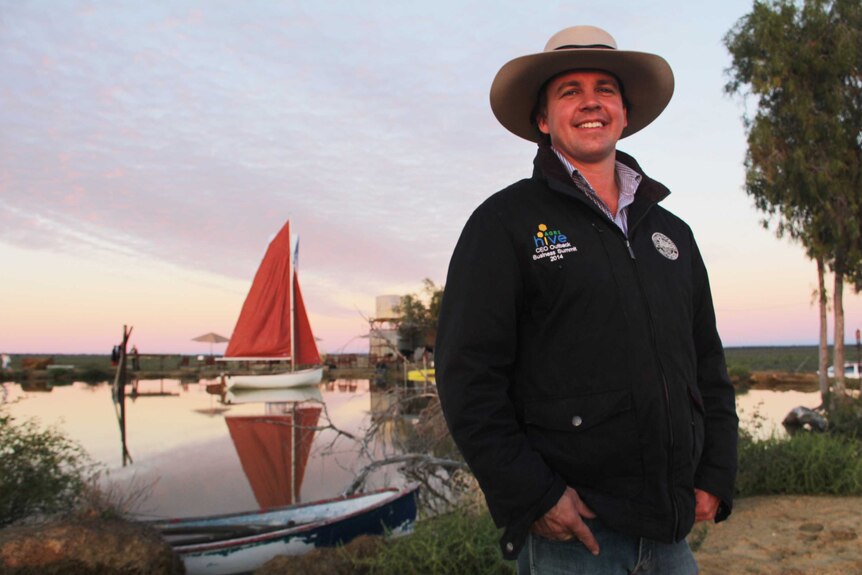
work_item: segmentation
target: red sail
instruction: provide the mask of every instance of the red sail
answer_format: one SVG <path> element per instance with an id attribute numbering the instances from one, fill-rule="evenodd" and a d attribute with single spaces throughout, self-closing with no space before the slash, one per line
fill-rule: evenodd
<path id="1" fill-rule="evenodd" d="M 287 222 L 270 244 L 252 283 L 228 346 L 224 357 L 291 358 L 291 333 L 290 276 L 292 259 L 289 222 Z M 294 273 L 294 285 L 296 302 L 295 311 L 295 351 L 297 364 L 320 364 L 319 355 Z"/>
<path id="2" fill-rule="evenodd" d="M 296 319 L 295 325 L 296 355 L 295 365 L 301 365 L 320 364 L 321 360 L 314 336 L 309 322 L 296 273 L 294 273 L 294 294 L 296 305 L 295 307 Z"/>
<path id="3" fill-rule="evenodd" d="M 225 420 L 242 466 L 259 506 L 265 508 L 289 505 L 297 502 L 310 453 L 321 407 L 303 407 L 295 409 L 295 415 L 240 416 L 226 416 Z"/>

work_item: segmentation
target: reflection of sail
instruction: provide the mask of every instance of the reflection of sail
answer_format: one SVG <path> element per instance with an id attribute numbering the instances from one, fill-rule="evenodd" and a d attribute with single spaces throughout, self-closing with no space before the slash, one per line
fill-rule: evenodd
<path id="1" fill-rule="evenodd" d="M 298 502 L 302 481 L 322 407 L 309 407 L 294 407 L 291 414 L 284 415 L 226 416 L 225 419 L 244 471 L 261 508 L 289 505 Z"/>

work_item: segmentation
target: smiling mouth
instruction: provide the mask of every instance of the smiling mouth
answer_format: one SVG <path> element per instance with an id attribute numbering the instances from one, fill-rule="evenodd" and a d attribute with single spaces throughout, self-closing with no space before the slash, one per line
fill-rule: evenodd
<path id="1" fill-rule="evenodd" d="M 580 129 L 595 128 L 602 128 L 605 124 L 600 121 L 588 121 L 590 122 L 585 122 L 577 125 L 576 127 Z"/>

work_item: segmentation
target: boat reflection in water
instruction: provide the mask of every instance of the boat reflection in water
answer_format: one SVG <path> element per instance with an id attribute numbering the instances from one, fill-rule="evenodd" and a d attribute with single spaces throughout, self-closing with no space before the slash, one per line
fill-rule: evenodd
<path id="1" fill-rule="evenodd" d="M 378 490 L 357 495 L 336 497 L 302 504 L 298 498 L 315 437 L 324 405 L 321 389 L 316 386 L 275 389 L 222 389 L 224 404 L 264 403 L 264 413 L 259 415 L 226 415 L 224 419 L 241 464 L 261 511 L 161 521 L 155 524 L 182 559 L 189 575 L 224 575 L 249 572 L 259 567 L 274 556 L 303 554 L 317 547 L 329 547 L 346 543 L 361 535 L 402 535 L 410 532 L 416 517 L 416 486 Z"/>
<path id="2" fill-rule="evenodd" d="M 236 416 L 228 415 L 224 418 L 244 472 L 261 509 L 290 505 L 299 502 L 302 483 L 322 409 L 322 397 L 319 387 L 274 389 L 231 389 L 225 394 L 224 403 L 264 403 L 264 414 Z"/>

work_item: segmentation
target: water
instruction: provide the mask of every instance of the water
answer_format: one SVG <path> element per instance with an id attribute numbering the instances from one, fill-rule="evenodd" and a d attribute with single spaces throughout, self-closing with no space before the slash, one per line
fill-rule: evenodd
<path id="1" fill-rule="evenodd" d="M 795 407 L 801 406 L 811 408 L 819 407 L 821 400 L 820 392 L 782 391 L 752 389 L 743 394 L 737 396 L 737 409 L 741 428 L 749 430 L 756 439 L 764 439 L 772 436 L 781 437 L 787 437 L 787 432 L 781 423 L 787 414 Z"/>
<path id="2" fill-rule="evenodd" d="M 225 404 L 205 390 L 210 381 L 188 384 L 173 380 L 140 381 L 141 396 L 127 399 L 127 444 L 134 463 L 123 468 L 119 426 L 109 386 L 78 383 L 41 392 L 23 390 L 20 385 L 5 383 L 0 391 L 0 402 L 5 396 L 6 410 L 18 419 L 37 418 L 45 425 L 54 425 L 83 446 L 93 459 L 108 469 L 108 480 L 122 491 L 147 489 L 151 492 L 137 512 L 153 516 L 192 516 L 257 509 L 260 505 L 251 484 L 253 479 L 246 471 L 224 417 L 257 415 L 289 411 L 291 404 L 259 401 Z M 316 431 L 298 497 L 300 502 L 335 497 L 347 487 L 362 464 L 355 441 L 337 437 L 335 430 Z M 339 380 L 319 389 L 332 425 L 357 436 L 363 436 L 374 416 L 387 406 L 387 396 L 371 388 L 368 380 Z M 741 425 L 760 437 L 786 434 L 780 422 L 794 406 L 819 406 L 820 398 L 818 392 L 752 390 L 736 398 Z M 371 488 L 400 483 L 396 470 L 387 469 L 372 476 Z M 278 474 L 268 463 L 258 471 L 265 476 Z M 317 425 L 327 425 L 324 412 Z M 391 426 L 389 433 L 396 433 L 398 426 Z"/>
<path id="3" fill-rule="evenodd" d="M 184 384 L 176 380 L 142 380 L 139 384 L 140 396 L 126 400 L 127 444 L 133 463 L 123 468 L 120 430 L 109 384 L 89 385 L 81 383 L 53 388 L 48 392 L 26 391 L 18 384 L 3 383 L 8 412 L 17 419 L 38 418 L 43 425 L 53 425 L 81 444 L 92 458 L 108 469 L 108 480 L 121 491 L 148 489 L 151 493 L 137 512 L 158 517 L 191 516 L 256 509 L 259 505 L 251 484 L 255 475 L 272 476 L 278 472 L 278 461 L 243 462 L 226 424 L 226 416 L 248 416 L 289 411 L 294 404 L 259 401 L 225 404 L 206 390 L 207 382 Z M 361 464 L 356 443 L 328 429 L 316 432 L 303 476 L 298 501 L 310 501 L 336 496 L 349 485 Z M 336 428 L 361 437 L 371 421 L 373 405 L 377 410 L 386 397 L 370 389 L 369 380 L 341 380 L 319 387 L 325 408 L 316 425 L 324 426 L 330 421 Z M 372 477 L 371 488 L 400 483 L 393 470 L 385 470 Z M 311 402 L 298 405 L 321 407 L 319 403 Z M 249 466 L 258 465 L 261 469 L 249 471 Z"/>

